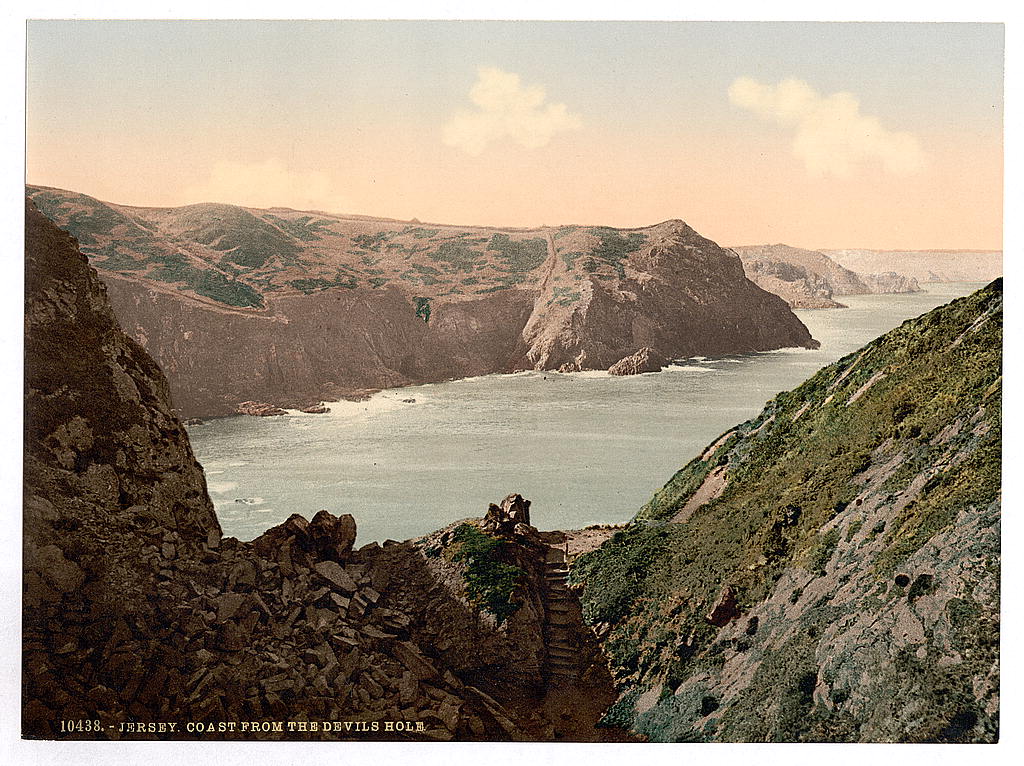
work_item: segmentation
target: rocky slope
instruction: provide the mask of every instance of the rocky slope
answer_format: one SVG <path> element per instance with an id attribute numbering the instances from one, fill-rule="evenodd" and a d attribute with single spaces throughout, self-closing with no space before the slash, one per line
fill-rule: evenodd
<path id="1" fill-rule="evenodd" d="M 151 358 L 118 327 L 99 280 L 72 239 L 26 202 L 26 340 L 23 643 L 23 735 L 30 738 L 503 739 L 615 738 L 593 725 L 614 695 L 599 653 L 577 611 L 568 615 L 579 640 L 569 681 L 582 687 L 591 703 L 572 709 L 555 703 L 566 680 L 546 637 L 554 601 L 546 560 L 552 547 L 522 518 L 506 529 L 509 510 L 529 505 L 514 495 L 482 521 L 469 521 L 433 540 L 353 547 L 357 527 L 352 517 L 319 512 L 310 522 L 297 515 L 248 544 L 223 538 L 184 429 L 170 410 L 167 381 Z"/>
<path id="2" fill-rule="evenodd" d="M 74 192 L 29 186 L 28 194 L 47 216 L 77 237 L 107 286 L 114 310 L 122 324 L 166 372 L 175 405 L 185 417 L 232 413 L 243 400 L 293 407 L 385 387 L 519 369 L 604 369 L 646 347 L 666 359 L 815 344 L 806 329 L 783 302 L 746 279 L 739 259 L 676 220 L 637 230 L 576 226 L 531 230 L 449 226 L 273 209 L 257 210 L 210 204 L 164 209 L 112 205 Z"/>
<path id="3" fill-rule="evenodd" d="M 844 305 L 834 300 L 834 296 L 879 293 L 915 292 L 920 289 L 915 280 L 892 271 L 881 273 L 856 273 L 844 267 L 822 252 L 791 247 L 783 244 L 744 246 L 731 248 L 741 257 L 746 275 L 760 287 L 783 297 L 792 308 L 838 308 Z"/>
<path id="4" fill-rule="evenodd" d="M 932 282 L 988 282 L 1002 275 L 1002 251 L 937 250 L 915 251 L 895 251 L 856 249 L 823 250 L 827 255 L 847 268 L 860 272 L 881 274 L 897 267 L 900 273 L 921 283 Z"/>
<path id="5" fill-rule="evenodd" d="M 630 525 L 574 564 L 573 580 L 581 590 L 585 615 L 603 641 L 620 694 L 605 720 L 657 740 L 748 741 L 991 742 L 998 738 L 1002 285 L 997 283 L 906 323 L 770 402 L 759 416 L 726 433 L 672 478 Z"/>

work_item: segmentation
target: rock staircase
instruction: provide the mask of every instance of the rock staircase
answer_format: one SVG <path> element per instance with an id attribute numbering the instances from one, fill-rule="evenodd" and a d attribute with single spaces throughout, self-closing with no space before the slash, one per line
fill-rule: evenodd
<path id="1" fill-rule="evenodd" d="M 563 680 L 576 677 L 578 673 L 578 649 L 570 626 L 573 621 L 572 611 L 574 599 L 567 587 L 568 567 L 565 550 L 560 547 L 549 546 L 545 556 L 545 581 L 546 585 L 544 638 L 548 656 L 549 673 L 553 680 Z"/>

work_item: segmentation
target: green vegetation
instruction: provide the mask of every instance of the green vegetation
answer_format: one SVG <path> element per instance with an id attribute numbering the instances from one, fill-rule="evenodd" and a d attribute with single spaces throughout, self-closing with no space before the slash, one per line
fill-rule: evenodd
<path id="1" fill-rule="evenodd" d="M 309 242 L 320 240 L 324 233 L 331 234 L 330 221 L 324 220 L 316 220 L 311 216 L 305 215 L 295 219 L 288 219 L 274 215 L 268 214 L 264 217 L 290 236 L 302 241 Z"/>
<path id="2" fill-rule="evenodd" d="M 630 232 L 627 236 L 623 236 L 618 230 L 607 227 L 593 227 L 586 230 L 591 234 L 600 238 L 600 243 L 587 256 L 583 263 L 583 270 L 590 273 L 596 272 L 604 265 L 611 266 L 621 279 L 624 275 L 624 261 L 630 253 L 637 251 L 645 244 L 647 238 L 644 234 L 637 232 Z"/>
<path id="3" fill-rule="evenodd" d="M 547 305 L 555 304 L 562 306 L 568 306 L 579 301 L 581 297 L 581 293 L 568 287 L 556 286 L 552 290 L 553 296 L 548 300 Z"/>
<path id="4" fill-rule="evenodd" d="M 211 269 L 197 269 L 182 253 L 173 253 L 156 257 L 152 260 L 157 264 L 148 271 L 146 276 L 155 280 L 174 284 L 181 283 L 198 294 L 229 305 L 243 307 L 261 307 L 263 303 L 262 296 L 250 286 Z"/>
<path id="5" fill-rule="evenodd" d="M 307 278 L 292 280 L 288 282 L 290 286 L 301 291 L 306 294 L 310 294 L 322 290 L 337 287 L 352 289 L 357 287 L 357 279 L 353 276 L 346 276 L 339 273 L 334 279 L 314 278 Z"/>
<path id="6" fill-rule="evenodd" d="M 415 308 L 415 315 L 419 318 L 423 319 L 424 323 L 429 324 L 431 313 L 430 299 L 425 297 L 414 297 L 413 300 Z"/>
<path id="7" fill-rule="evenodd" d="M 109 244 L 88 255 L 92 256 L 102 256 L 102 260 L 98 261 L 95 265 L 111 271 L 137 271 L 146 269 L 149 265 L 146 261 L 135 258 L 118 250 L 115 245 Z"/>
<path id="8" fill-rule="evenodd" d="M 585 253 L 578 251 L 568 251 L 560 254 L 560 256 L 567 269 L 572 270 L 575 266 L 575 261 L 579 258 L 585 255 Z"/>
<path id="9" fill-rule="evenodd" d="M 604 646 L 622 698 L 614 714 L 654 740 L 808 740 L 857 738 L 857 727 L 848 714 L 816 705 L 813 693 L 821 673 L 816 658 L 825 629 L 860 610 L 887 610 L 894 599 L 921 600 L 935 591 L 942 573 L 907 569 L 901 587 L 891 587 L 893 574 L 940 536 L 954 534 L 965 512 L 998 540 L 1000 478 L 1002 295 L 1000 282 L 906 323 L 816 374 L 793 391 L 780 394 L 757 416 L 720 438 L 715 449 L 683 466 L 624 530 L 575 562 L 571 581 L 581 585 L 585 620 L 610 625 Z M 848 583 L 852 572 L 865 573 L 870 587 L 858 599 L 833 602 L 838 585 L 831 585 L 809 605 L 799 604 L 799 628 L 782 648 L 764 654 L 753 679 L 740 697 L 712 711 L 709 728 L 692 728 L 709 713 L 702 679 L 719 673 L 727 651 L 750 652 L 751 638 L 723 640 L 706 619 L 726 585 L 733 589 L 740 615 L 775 596 L 780 578 L 792 571 L 804 571 L 800 587 L 785 589 L 782 602 L 797 605 L 809 582 L 828 576 Z M 976 648 L 972 670 L 940 670 L 908 653 L 892 685 L 921 695 L 915 672 L 929 679 L 929 694 L 955 688 L 951 674 L 966 690 L 994 655 L 997 614 L 964 600 L 949 608 L 970 637 L 957 638 Z M 915 730 L 914 741 L 961 741 L 973 728 L 995 725 L 960 691 L 947 691 L 952 709 L 935 697 L 933 709 L 953 711 Z M 669 522 L 717 468 L 725 469 L 722 495 L 696 508 L 684 523 Z M 636 693 L 661 687 L 661 702 L 639 715 L 631 702 Z M 867 521 L 860 502 L 868 485 L 875 505 L 901 509 Z M 998 563 L 998 546 L 977 540 L 970 555 Z M 850 685 L 836 680 L 833 699 L 850 699 Z M 985 613 L 990 623 L 978 628 L 969 621 L 974 613 Z M 853 539 L 869 523 L 867 539 Z"/>
<path id="10" fill-rule="evenodd" d="M 373 234 L 360 234 L 352 237 L 353 244 L 362 249 L 379 252 L 382 245 L 395 236 L 396 232 L 392 231 L 384 231 Z"/>
<path id="11" fill-rule="evenodd" d="M 547 243 L 545 239 L 539 238 L 524 240 L 512 240 L 507 234 L 497 233 L 492 236 L 488 245 L 488 251 L 496 251 L 507 270 L 515 272 L 529 272 L 541 266 L 547 258 Z"/>
<path id="12" fill-rule="evenodd" d="M 466 564 L 466 592 L 470 601 L 478 607 L 493 614 L 500 625 L 521 607 L 521 602 L 515 600 L 514 595 L 517 585 L 525 573 L 521 568 L 502 562 L 501 557 L 506 543 L 483 532 L 470 524 L 461 524 L 454 532 L 450 557 L 454 561 Z"/>
<path id="13" fill-rule="evenodd" d="M 444 263 L 447 271 L 470 271 L 476 266 L 483 264 L 483 253 L 459 241 L 447 240 L 439 243 L 434 251 L 427 255 L 433 260 Z"/>
<path id="14" fill-rule="evenodd" d="M 221 261 L 235 264 L 249 270 L 262 268 L 273 259 L 285 266 L 298 264 L 297 258 L 300 248 L 291 237 L 270 223 L 257 217 L 245 209 L 231 205 L 211 204 L 200 204 L 178 209 L 174 223 L 181 229 L 180 235 L 184 240 L 197 242 L 224 254 Z"/>
<path id="15" fill-rule="evenodd" d="M 438 229 L 428 229 L 416 227 L 403 229 L 400 233 L 404 235 L 409 234 L 418 239 L 430 239 L 437 236 L 440 232 Z"/>

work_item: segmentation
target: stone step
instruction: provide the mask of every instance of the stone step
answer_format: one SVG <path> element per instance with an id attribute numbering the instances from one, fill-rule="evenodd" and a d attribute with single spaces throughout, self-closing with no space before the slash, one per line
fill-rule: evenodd
<path id="1" fill-rule="evenodd" d="M 573 661 L 576 657 L 576 651 L 572 649 L 558 649 L 549 647 L 548 652 L 549 659 L 553 661 L 559 659 L 566 661 Z"/>
<path id="2" fill-rule="evenodd" d="M 545 553 L 545 563 L 566 563 L 565 551 L 561 548 L 554 548 L 549 546 L 547 551 Z"/>

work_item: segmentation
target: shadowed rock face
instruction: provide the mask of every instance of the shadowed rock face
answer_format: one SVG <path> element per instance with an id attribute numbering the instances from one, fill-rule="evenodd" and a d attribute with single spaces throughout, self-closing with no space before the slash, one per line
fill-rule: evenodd
<path id="1" fill-rule="evenodd" d="M 246 400 L 290 408 L 387 387 L 522 369 L 601 370 L 647 346 L 666 359 L 813 345 L 809 333 L 784 303 L 747 280 L 738 258 L 677 220 L 635 230 L 580 226 L 525 230 L 448 226 L 281 210 L 249 210 L 226 205 L 200 205 L 168 209 L 121 207 L 62 190 L 30 186 L 29 194 L 52 220 L 77 236 L 107 285 L 114 310 L 125 329 L 149 351 L 168 375 L 175 406 L 186 416 L 230 414 Z"/>
<path id="2" fill-rule="evenodd" d="M 573 580 L 583 589 L 584 614 L 601 637 L 620 695 L 605 719 L 659 741 L 734 741 L 994 742 L 999 733 L 999 681 L 1002 284 L 998 282 L 908 322 L 824 369 L 793 391 L 780 394 L 758 416 L 730 430 L 675 475 L 630 524 L 574 564 Z"/>
<path id="3" fill-rule="evenodd" d="M 544 558 L 537 547 L 508 541 L 502 551 L 520 567 L 514 593 L 525 605 L 503 628 L 481 617 L 479 605 L 467 598 L 467 564 L 451 560 L 439 576 L 420 542 L 372 544 L 353 551 L 356 529 L 353 517 L 321 511 L 310 521 L 295 515 L 250 543 L 223 538 L 184 430 L 170 410 L 166 380 L 152 359 L 117 326 L 100 282 L 72 238 L 26 203 L 26 392 L 23 631 L 23 737 L 68 739 L 527 739 L 565 737 L 594 740 L 610 735 L 593 728 L 612 692 L 595 646 L 589 646 L 587 695 L 598 703 L 581 711 L 550 706 L 542 665 L 523 660 L 543 653 Z M 240 723 L 300 721 L 330 722 L 332 729 L 244 729 Z M 407 722 L 413 729 L 349 729 L 343 721 Z M 200 733 L 183 728 L 187 722 L 236 722 L 233 728 Z M 177 722 L 175 729 L 137 732 L 120 726 L 135 723 Z M 101 721 L 102 729 L 60 730 L 61 721 Z"/>
<path id="4" fill-rule="evenodd" d="M 180 551 L 195 551 L 220 529 L 207 494 L 203 471 L 191 452 L 187 434 L 170 410 L 167 381 L 157 365 L 118 325 L 106 298 L 105 290 L 72 238 L 26 203 L 25 403 L 26 421 L 25 442 L 27 605 L 51 604 L 77 589 L 64 586 L 87 578 L 92 598 L 111 602 L 145 591 L 141 584 L 127 583 L 138 550 L 129 536 L 143 529 L 161 528 Z M 51 576 L 55 559 L 61 571 L 76 573 L 55 583 Z"/>

